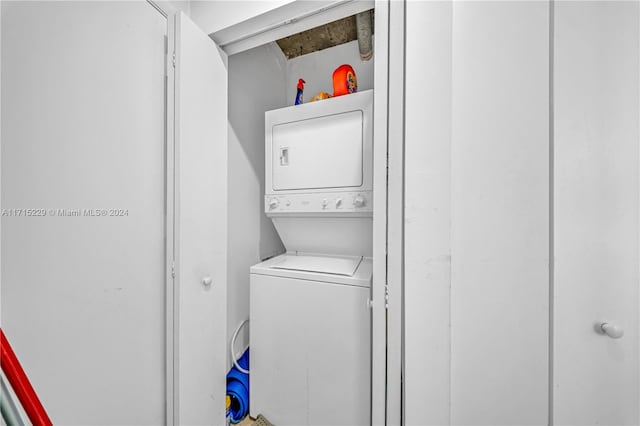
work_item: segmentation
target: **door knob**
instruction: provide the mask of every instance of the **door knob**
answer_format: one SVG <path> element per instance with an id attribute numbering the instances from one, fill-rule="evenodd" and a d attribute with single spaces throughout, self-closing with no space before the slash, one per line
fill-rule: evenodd
<path id="1" fill-rule="evenodd" d="M 614 339 L 618 339 L 624 336 L 624 330 L 619 326 L 611 323 L 603 322 L 600 326 L 601 332 Z"/>
<path id="2" fill-rule="evenodd" d="M 208 287 L 209 286 L 212 284 L 212 280 L 211 276 L 206 276 L 202 278 L 202 283 L 203 285 Z"/>

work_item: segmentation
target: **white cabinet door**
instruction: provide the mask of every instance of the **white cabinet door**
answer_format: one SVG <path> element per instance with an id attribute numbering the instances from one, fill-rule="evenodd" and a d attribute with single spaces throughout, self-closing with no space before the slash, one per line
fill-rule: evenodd
<path id="1" fill-rule="evenodd" d="M 206 35 L 181 12 L 176 18 L 175 49 L 175 244 L 176 266 L 173 335 L 174 340 L 173 367 L 174 410 L 172 417 L 175 424 L 225 424 L 226 325 L 226 270 L 227 220 L 226 194 L 227 180 L 227 80 L 226 57 Z"/>
<path id="2" fill-rule="evenodd" d="M 452 2 L 424 2 L 408 1 L 406 5 L 406 87 L 413 87 L 405 93 L 405 136 L 404 279 L 404 417 L 406 425 L 448 425 L 450 417 L 450 329 L 451 221 L 451 68 Z"/>
<path id="3" fill-rule="evenodd" d="M 2 216 L 2 326 L 54 424 L 135 425 L 164 423 L 165 267 L 165 56 L 166 18 L 147 2 L 2 2 L 2 209 L 35 209 L 28 215 Z"/>
<path id="4" fill-rule="evenodd" d="M 555 3 L 555 195 L 555 237 L 554 376 L 554 425 L 580 424 L 639 425 L 639 291 L 639 155 L 639 38 L 640 4 L 636 2 L 579 2 L 561 1 Z M 603 320 L 623 327 L 624 337 L 615 340 L 597 332 L 594 328 Z"/>
<path id="5" fill-rule="evenodd" d="M 548 56 L 549 2 L 453 2 L 452 56 L 451 213 L 451 425 L 538 425 L 547 423 L 548 358 L 549 138 Z"/>

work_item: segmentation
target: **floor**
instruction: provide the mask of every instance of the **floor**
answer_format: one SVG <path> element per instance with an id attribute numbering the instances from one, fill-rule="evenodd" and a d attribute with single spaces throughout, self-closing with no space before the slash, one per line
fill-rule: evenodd
<path id="1" fill-rule="evenodd" d="M 246 416 L 239 424 L 238 422 L 238 426 L 250 426 L 256 421 L 248 416 Z"/>

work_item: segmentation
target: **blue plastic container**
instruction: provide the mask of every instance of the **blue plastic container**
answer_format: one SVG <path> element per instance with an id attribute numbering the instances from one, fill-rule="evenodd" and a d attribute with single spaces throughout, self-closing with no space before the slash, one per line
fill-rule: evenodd
<path id="1" fill-rule="evenodd" d="M 236 424 L 240 422 L 249 412 L 249 375 L 238 370 L 234 365 L 227 375 L 227 393 L 232 401 L 229 410 L 229 415 L 231 423 Z M 250 370 L 249 365 L 249 349 L 247 349 L 239 359 L 238 363 L 244 370 Z"/>

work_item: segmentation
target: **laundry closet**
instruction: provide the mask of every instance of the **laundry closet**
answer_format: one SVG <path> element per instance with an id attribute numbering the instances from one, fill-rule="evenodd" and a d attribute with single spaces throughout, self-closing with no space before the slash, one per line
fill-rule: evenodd
<path id="1" fill-rule="evenodd" d="M 277 424 L 370 424 L 371 313 L 368 305 L 371 290 L 373 237 L 373 66 L 375 59 L 361 60 L 357 40 L 349 40 L 352 34 L 336 34 L 340 30 L 357 32 L 354 15 L 284 40 L 298 39 L 299 50 L 314 44 L 313 35 L 323 32 L 330 37 L 343 37 L 347 42 L 287 59 L 281 48 L 285 41 L 272 42 L 229 57 L 229 187 L 233 196 L 229 196 L 228 319 L 227 335 L 231 338 L 245 319 L 251 320 L 241 337 L 233 342 L 235 358 L 245 347 L 250 346 L 250 404 L 252 417 L 262 414 Z M 322 100 L 309 101 L 318 92 L 333 93 L 332 72 L 343 63 L 352 66 L 357 80 L 357 92 Z M 304 81 L 303 104 L 294 105 L 299 79 Z M 373 11 L 365 11 L 363 16 L 370 21 L 366 31 L 371 32 Z"/>
<path id="2" fill-rule="evenodd" d="M 180 2 L 181 14 L 168 1 L 1 2 L 2 120 L 2 328 L 49 415 L 55 424 L 225 424 L 226 375 L 235 360 L 251 345 L 252 415 L 263 414 L 275 424 L 336 421 L 318 416 L 337 414 L 355 424 L 639 424 L 638 350 L 639 62 L 640 8 L 638 2 L 458 2 L 307 0 Z M 372 60 L 362 62 L 354 39 L 319 48 L 319 34 L 300 44 L 318 47 L 294 54 L 278 42 L 373 9 Z M 353 66 L 359 92 L 310 103 L 320 91 L 332 94 L 332 72 L 344 63 Z M 372 96 L 371 182 L 366 181 L 365 128 L 352 125 L 366 116 L 366 96 Z M 80 216 L 66 212 L 99 208 L 128 211 L 128 216 Z M 301 183 L 287 174 L 296 170 L 315 181 Z M 362 146 L 343 139 L 362 130 Z M 46 210 L 46 217 L 10 213 Z M 300 157 L 300 145 L 317 151 Z M 293 105 L 302 83 L 302 105 Z"/>
<path id="3" fill-rule="evenodd" d="M 215 198 L 210 199 L 214 212 L 211 217 L 199 212 L 202 227 L 217 227 L 219 236 L 226 231 L 226 247 L 211 233 L 218 254 L 213 262 L 227 261 L 210 273 L 203 270 L 200 289 L 190 294 L 183 284 L 174 295 L 179 307 L 176 338 L 175 404 L 172 416 L 177 423 L 226 414 L 224 376 L 244 354 L 250 362 L 250 413 L 253 418 L 261 414 L 276 424 L 371 424 L 373 407 L 383 411 L 385 390 L 384 344 L 384 287 L 376 279 L 376 269 L 384 271 L 384 253 L 386 218 L 375 211 L 385 207 L 386 104 L 382 104 L 376 121 L 377 83 L 387 76 L 376 68 L 377 61 L 386 62 L 386 51 L 376 43 L 377 33 L 387 31 L 377 19 L 373 2 L 346 2 L 295 20 L 295 32 L 284 23 L 273 30 L 253 29 L 262 42 L 254 42 L 251 28 L 229 28 L 210 35 L 228 55 L 219 63 L 212 53 L 213 72 L 222 72 L 222 63 L 227 74 L 227 141 L 210 123 L 221 123 L 225 105 L 219 100 L 209 117 L 210 137 L 216 143 L 190 158 L 177 159 L 178 166 L 193 167 L 196 162 L 218 174 L 218 179 L 203 175 L 201 180 L 187 183 L 182 172 L 176 193 L 193 190 L 194 185 L 218 187 Z M 198 43 L 184 36 L 189 31 L 205 45 L 206 41 L 185 15 L 179 15 L 176 36 L 176 95 L 183 96 L 180 85 L 194 85 L 185 79 L 189 51 Z M 351 93 L 335 93 L 333 72 L 339 67 L 346 68 Z M 203 357 L 198 364 L 183 362 L 192 352 L 209 353 L 216 357 L 215 367 Z M 181 326 L 191 318 L 205 318 L 204 331 Z M 183 121 L 196 120 L 183 105 L 178 110 Z M 211 389 L 215 408 L 202 397 L 203 389 Z M 211 89 L 223 97 L 219 81 L 209 82 Z M 226 191 L 226 219 L 221 216 L 222 193 Z M 226 170 L 226 186 L 222 187 L 219 167 Z M 176 247 L 185 245 L 177 232 Z M 202 129 L 192 135 L 204 141 Z M 206 108 L 198 108 L 199 123 Z M 231 410 L 239 408 L 233 397 Z M 181 226 L 195 226 L 193 219 Z M 201 336 L 212 339 L 202 345 Z M 195 66 L 202 58 L 193 56 Z M 179 129 L 176 144 L 181 145 Z M 324 99 L 310 101 L 316 95 Z"/>

